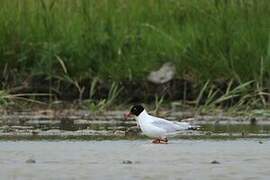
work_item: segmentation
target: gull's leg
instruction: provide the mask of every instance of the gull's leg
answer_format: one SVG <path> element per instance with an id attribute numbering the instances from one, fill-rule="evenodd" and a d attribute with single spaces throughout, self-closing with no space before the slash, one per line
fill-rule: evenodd
<path id="1" fill-rule="evenodd" d="M 161 139 L 160 138 L 156 138 L 151 142 L 155 144 L 160 144 Z"/>
<path id="2" fill-rule="evenodd" d="M 160 139 L 160 144 L 168 144 L 168 140 L 166 136 L 165 138 L 161 139 L 163 138 Z"/>

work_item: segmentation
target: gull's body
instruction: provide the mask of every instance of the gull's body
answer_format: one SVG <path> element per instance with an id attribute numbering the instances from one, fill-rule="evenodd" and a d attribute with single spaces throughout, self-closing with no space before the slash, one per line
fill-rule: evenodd
<path id="1" fill-rule="evenodd" d="M 144 134 L 147 136 L 154 138 L 165 138 L 169 135 L 172 135 L 182 130 L 186 130 L 192 127 L 191 126 L 189 123 L 183 122 L 176 122 L 170 121 L 160 118 L 149 115 L 146 111 L 147 110 L 143 110 L 139 115 L 140 116 L 136 116 L 135 118 L 143 133 Z"/>

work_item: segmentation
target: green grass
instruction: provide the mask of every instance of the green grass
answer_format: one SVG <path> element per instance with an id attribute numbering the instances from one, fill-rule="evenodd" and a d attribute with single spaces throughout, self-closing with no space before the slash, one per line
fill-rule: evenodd
<path id="1" fill-rule="evenodd" d="M 270 5 L 269 0 L 172 0 L 165 1 L 159 0 L 135 0 L 129 1 L 116 0 L 2 0 L 0 10 L 0 73 L 7 69 L 19 80 L 29 75 L 34 76 L 41 75 L 49 79 L 56 77 L 68 77 L 77 83 L 83 80 L 91 80 L 97 77 L 105 81 L 118 82 L 129 80 L 144 80 L 148 73 L 168 61 L 176 64 L 177 78 L 182 78 L 190 80 L 196 84 L 198 89 L 202 89 L 206 81 L 212 82 L 216 80 L 234 81 L 238 85 L 251 81 L 255 82 L 251 88 L 253 90 L 268 91 L 270 79 Z"/>

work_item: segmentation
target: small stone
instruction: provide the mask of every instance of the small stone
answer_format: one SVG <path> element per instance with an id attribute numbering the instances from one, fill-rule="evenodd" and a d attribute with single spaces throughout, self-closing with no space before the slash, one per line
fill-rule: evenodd
<path id="1" fill-rule="evenodd" d="M 263 142 L 261 141 L 259 141 L 259 144 L 263 144 Z"/>
<path id="2" fill-rule="evenodd" d="M 216 160 L 211 161 L 211 164 L 220 164 L 220 162 Z"/>
<path id="3" fill-rule="evenodd" d="M 33 159 L 27 159 L 25 162 L 29 164 L 33 164 L 37 162 Z"/>
<path id="4" fill-rule="evenodd" d="M 123 159 L 122 164 L 131 164 L 134 163 L 130 160 L 124 160 Z"/>

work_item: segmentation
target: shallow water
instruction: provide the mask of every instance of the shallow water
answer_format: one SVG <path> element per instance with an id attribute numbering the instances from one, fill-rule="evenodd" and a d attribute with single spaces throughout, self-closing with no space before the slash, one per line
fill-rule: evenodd
<path id="1" fill-rule="evenodd" d="M 131 141 L 127 140 L 109 141 L 9 141 L 0 141 L 0 171 L 1 179 L 23 179 L 27 180 L 36 179 L 112 179 L 188 179 L 192 180 L 197 179 L 254 179 L 269 179 L 270 175 L 269 167 L 270 165 L 270 139 L 240 139 L 238 140 L 223 141 L 209 140 L 173 140 L 167 145 L 161 145 L 151 144 L 149 140 L 137 140 Z M 28 159 L 35 159 L 37 163 L 31 164 L 24 162 Z M 123 161 L 131 160 L 133 164 L 124 164 Z M 218 160 L 221 164 L 210 164 L 214 160 Z"/>
<path id="2" fill-rule="evenodd" d="M 267 124 L 261 125 L 260 125 L 242 124 L 231 124 L 227 123 L 229 124 L 207 124 L 201 125 L 200 131 L 206 131 L 214 133 L 229 133 L 227 134 L 234 133 L 242 133 L 242 132 L 246 133 L 263 134 L 270 134 L 270 125 L 265 125 Z"/>

